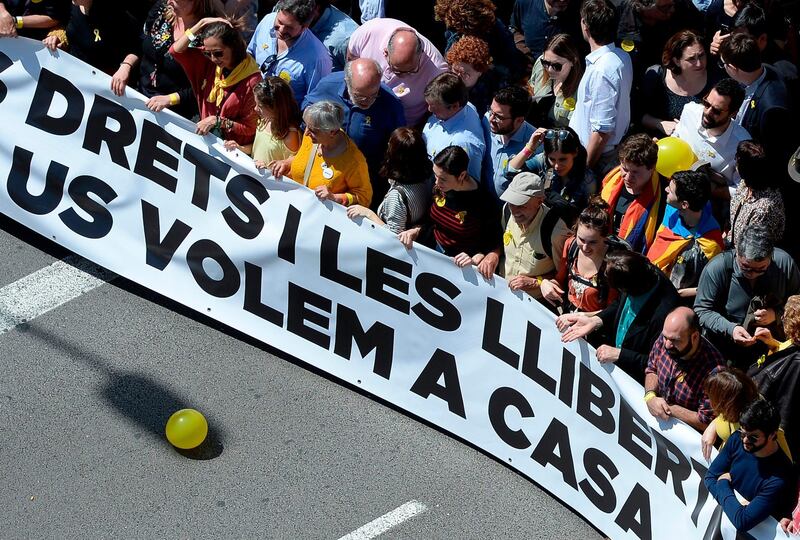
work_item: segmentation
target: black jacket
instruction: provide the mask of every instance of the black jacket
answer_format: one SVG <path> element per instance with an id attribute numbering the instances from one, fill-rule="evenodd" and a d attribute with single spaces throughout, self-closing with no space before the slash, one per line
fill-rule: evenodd
<path id="1" fill-rule="evenodd" d="M 647 365 L 649 353 L 653 345 L 661 333 L 666 316 L 674 309 L 681 305 L 679 296 L 676 290 L 669 280 L 659 271 L 656 289 L 633 320 L 620 347 L 621 353 L 616 365 L 640 383 L 644 383 L 644 371 Z M 607 343 L 614 346 L 616 333 L 625 302 L 629 295 L 622 293 L 617 299 L 597 315 L 603 320 L 603 326 L 606 330 Z"/>

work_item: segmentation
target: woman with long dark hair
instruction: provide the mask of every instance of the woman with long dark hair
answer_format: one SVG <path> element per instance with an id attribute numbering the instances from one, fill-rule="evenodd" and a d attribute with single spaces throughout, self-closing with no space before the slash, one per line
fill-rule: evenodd
<path id="1" fill-rule="evenodd" d="M 613 224 L 610 217 L 608 204 L 596 195 L 590 200 L 588 205 L 580 214 L 574 228 L 575 233 L 565 244 L 560 266 L 554 279 L 544 280 L 540 286 L 543 298 L 553 305 L 560 305 L 563 313 L 582 312 L 595 314 L 609 305 L 618 295 L 618 291 L 610 286 L 605 277 L 605 258 L 608 251 L 613 248 L 608 239 L 611 235 Z"/>
<path id="2" fill-rule="evenodd" d="M 405 127 L 394 129 L 389 139 L 387 150 L 380 171 L 380 177 L 388 179 L 389 189 L 377 209 L 377 213 L 362 205 L 353 205 L 348 208 L 347 214 L 351 219 L 362 216 L 398 234 L 418 224 L 426 217 L 430 202 L 430 188 L 429 181 L 432 175 L 432 164 L 428 156 L 424 138 L 418 130 Z"/>
<path id="3" fill-rule="evenodd" d="M 254 139 L 257 121 L 253 93 L 253 89 L 262 77 L 255 60 L 246 52 L 246 45 L 240 33 L 228 19 L 216 17 L 202 19 L 172 45 L 169 51 L 185 71 L 196 96 L 201 120 L 197 123 L 196 132 L 201 135 L 212 133 L 221 138 L 234 140 L 241 145 L 251 144 Z M 200 35 L 203 45 L 202 49 L 188 46 L 196 35 Z"/>
<path id="4" fill-rule="evenodd" d="M 447 146 L 433 158 L 433 170 L 435 181 L 429 215 L 432 227 L 436 250 L 453 258 L 456 265 L 462 268 L 471 265 L 476 265 L 479 272 L 488 279 L 493 275 L 498 263 L 502 241 L 499 211 L 494 201 L 490 198 L 481 184 L 468 174 L 469 156 L 460 146 Z M 422 225 L 407 230 L 399 235 L 401 242 L 409 249 L 422 231 Z"/>
<path id="5" fill-rule="evenodd" d="M 548 43 L 543 53 L 535 62 L 529 81 L 533 104 L 527 119 L 535 126 L 544 127 L 567 127 L 576 105 L 576 98 L 578 86 L 584 71 L 581 55 L 572 37 L 567 34 L 556 34 Z"/>
<path id="6" fill-rule="evenodd" d="M 586 207 L 591 196 L 595 193 L 597 188 L 595 176 L 587 166 L 587 153 L 574 130 L 568 127 L 553 129 L 539 128 L 534 132 L 526 146 L 508 162 L 509 175 L 514 175 L 521 171 L 530 171 L 544 178 L 548 186 L 548 201 L 553 202 L 552 197 L 556 196 L 573 207 L 573 218 Z M 533 155 L 541 144 L 544 152 Z"/>

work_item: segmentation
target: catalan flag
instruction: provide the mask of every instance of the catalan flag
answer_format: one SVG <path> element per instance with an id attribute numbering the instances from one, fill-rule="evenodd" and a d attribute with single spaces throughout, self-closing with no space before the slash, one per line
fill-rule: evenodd
<path id="1" fill-rule="evenodd" d="M 699 245 L 708 260 L 722 252 L 724 247 L 720 226 L 713 217 L 710 204 L 707 204 L 702 213 L 700 221 L 694 229 L 687 228 L 681 219 L 678 209 L 671 206 L 666 207 L 662 223 L 658 230 L 654 241 L 647 253 L 648 259 L 665 273 L 669 275 L 675 262 L 680 255 L 690 244 L 692 239 L 696 238 Z"/>

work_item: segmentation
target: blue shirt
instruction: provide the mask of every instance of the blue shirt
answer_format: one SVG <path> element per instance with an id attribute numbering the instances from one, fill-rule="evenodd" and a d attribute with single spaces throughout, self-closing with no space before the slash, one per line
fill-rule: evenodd
<path id="1" fill-rule="evenodd" d="M 321 41 L 308 29 L 304 30 L 300 37 L 286 50 L 278 55 L 278 42 L 274 27 L 276 12 L 265 16 L 257 27 L 247 49 L 261 68 L 263 76 L 279 76 L 288 82 L 293 90 L 296 101 L 301 104 L 305 95 L 313 89 L 322 77 L 330 73 L 332 69 L 332 61 L 329 53 Z"/>
<path id="2" fill-rule="evenodd" d="M 426 141 L 426 146 L 431 160 L 443 149 L 452 145 L 460 146 L 467 152 L 469 159 L 468 173 L 476 180 L 480 182 L 482 165 L 486 146 L 483 136 L 483 129 L 481 125 L 481 120 L 475 108 L 470 102 L 448 120 L 441 120 L 431 114 L 422 131 Z"/>
<path id="3" fill-rule="evenodd" d="M 333 71 L 340 71 L 344 69 L 347 48 L 350 35 L 360 26 L 344 13 L 332 5 L 327 7 L 314 25 L 310 28 L 314 35 L 324 44 L 332 58 L 333 66 Z"/>
<path id="4" fill-rule="evenodd" d="M 377 98 L 372 106 L 366 110 L 358 108 L 350 101 L 343 72 L 339 71 L 330 74 L 322 79 L 302 103 L 302 109 L 313 103 L 325 100 L 335 101 L 344 107 L 344 119 L 343 128 L 364 155 L 372 173 L 378 169 L 385 153 L 389 137 L 393 130 L 405 125 L 404 111 L 401 102 L 387 86 L 382 84 Z"/>
<path id="5" fill-rule="evenodd" d="M 740 434 L 738 430 L 731 434 L 726 443 L 708 469 L 704 482 L 709 492 L 723 509 L 733 525 L 740 531 L 748 531 L 771 514 L 780 517 L 788 516 L 791 509 L 789 502 L 794 500 L 789 491 L 796 487 L 792 481 L 792 466 L 787 457 L 780 449 L 769 456 L 760 458 L 744 450 Z M 746 505 L 741 504 L 734 493 L 734 488 L 750 503 Z M 725 472 L 730 472 L 731 480 L 717 480 Z"/>
<path id="6" fill-rule="evenodd" d="M 482 182 L 486 185 L 488 190 L 499 203 L 499 198 L 508 186 L 511 180 L 507 175 L 509 161 L 524 148 L 535 130 L 533 126 L 526 121 L 511 136 L 507 142 L 503 143 L 503 136 L 491 132 L 489 121 L 489 112 L 482 118 L 482 125 L 487 149 L 484 160 Z"/>
<path id="7" fill-rule="evenodd" d="M 534 60 L 541 56 L 549 40 L 555 35 L 561 33 L 569 34 L 580 42 L 581 38 L 580 16 L 577 8 L 580 2 L 571 2 L 568 9 L 552 17 L 548 14 L 543 0 L 516 0 L 511 17 L 510 26 L 520 31 L 524 34 L 525 43 L 530 51 L 530 56 Z"/>

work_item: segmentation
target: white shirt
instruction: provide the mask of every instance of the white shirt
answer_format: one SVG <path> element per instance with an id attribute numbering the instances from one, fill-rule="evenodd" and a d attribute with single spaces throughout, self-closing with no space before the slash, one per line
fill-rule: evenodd
<path id="1" fill-rule="evenodd" d="M 731 190 L 735 191 L 740 179 L 735 170 L 735 154 L 739 141 L 752 139 L 747 130 L 732 120 L 726 131 L 717 136 L 709 135 L 707 131 L 702 125 L 703 104 L 691 102 L 684 106 L 679 122 L 672 135 L 687 142 L 691 147 L 698 160 L 709 163 L 712 169 L 725 177 Z"/>
<path id="2" fill-rule="evenodd" d="M 632 62 L 628 53 L 610 43 L 595 50 L 586 57 L 586 70 L 579 84 L 576 100 L 576 107 L 569 124 L 577 133 L 583 146 L 587 146 L 592 132 L 613 133 L 601 153 L 606 153 L 613 150 L 621 141 L 629 127 L 631 117 L 630 98 L 633 76 Z"/>
<path id="3" fill-rule="evenodd" d="M 758 87 L 763 81 L 765 78 L 767 73 L 766 68 L 762 67 L 762 73 L 758 78 L 749 85 L 745 86 L 745 96 L 735 120 L 737 124 L 741 125 L 746 114 L 748 107 L 750 107 L 752 99 Z"/>

